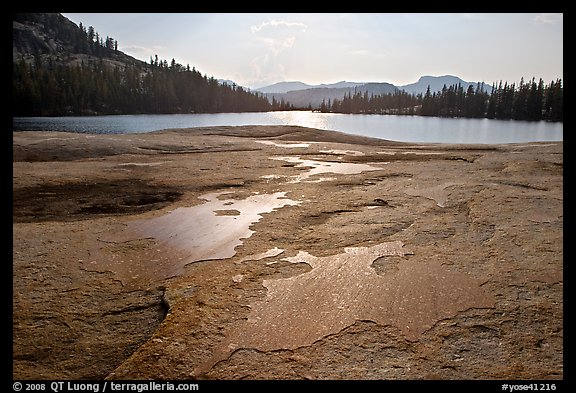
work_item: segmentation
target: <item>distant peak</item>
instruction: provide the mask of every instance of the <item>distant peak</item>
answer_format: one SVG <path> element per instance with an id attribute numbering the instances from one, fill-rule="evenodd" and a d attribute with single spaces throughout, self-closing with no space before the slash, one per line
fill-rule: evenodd
<path id="1" fill-rule="evenodd" d="M 447 74 L 448 75 L 435 76 L 429 75 L 421 76 L 419 80 L 419 81 L 429 79 L 441 79 L 445 78 L 454 79 L 461 79 L 457 77 L 456 76 Z"/>

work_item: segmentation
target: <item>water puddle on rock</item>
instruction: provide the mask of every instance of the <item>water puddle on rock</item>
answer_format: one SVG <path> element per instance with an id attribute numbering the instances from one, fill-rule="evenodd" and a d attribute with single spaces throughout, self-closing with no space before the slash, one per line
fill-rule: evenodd
<path id="1" fill-rule="evenodd" d="M 120 163 L 115 166 L 120 167 L 137 167 L 156 166 L 161 165 L 167 162 L 151 162 L 147 163 L 131 162 L 127 162 L 125 163 Z"/>
<path id="2" fill-rule="evenodd" d="M 255 232 L 249 229 L 250 225 L 260 220 L 263 213 L 269 213 L 282 207 L 298 205 L 300 202 L 285 198 L 285 192 L 279 192 L 272 194 L 266 194 L 254 195 L 242 200 L 227 199 L 223 201 L 217 198 L 224 193 L 213 193 L 202 196 L 206 203 L 196 206 L 185 208 L 179 208 L 161 217 L 130 223 L 129 227 L 133 231 L 147 237 L 152 237 L 189 253 L 187 263 L 204 260 L 232 258 L 235 254 L 235 248 L 242 243 L 242 239 L 248 238 Z M 235 214 L 226 214 L 233 211 Z"/>
<path id="3" fill-rule="evenodd" d="M 296 183 L 313 180 L 307 180 L 312 176 L 329 173 L 338 174 L 358 174 L 367 171 L 372 171 L 381 170 L 382 168 L 366 164 L 350 163 L 323 161 L 307 160 L 296 157 L 287 156 L 285 157 L 273 157 L 271 159 L 285 161 L 291 163 L 296 163 L 296 168 L 312 168 L 309 170 L 299 175 L 293 176 L 293 179 L 287 183 Z M 334 178 L 324 178 L 324 180 L 331 180 Z"/>
<path id="4" fill-rule="evenodd" d="M 312 142 L 304 143 L 280 143 L 272 141 L 265 140 L 263 141 L 255 141 L 258 143 L 267 145 L 272 146 L 284 148 L 308 148 Z"/>
<path id="5" fill-rule="evenodd" d="M 295 206 L 302 203 L 286 198 L 286 192 L 277 192 L 272 194 L 263 194 L 253 195 L 245 199 L 218 199 L 226 193 L 212 193 L 201 196 L 206 202 L 196 206 L 178 208 L 162 216 L 129 222 L 126 229 L 121 233 L 101 237 L 100 240 L 109 243 L 128 243 L 146 239 L 155 239 L 165 249 L 178 254 L 178 260 L 168 259 L 163 262 L 159 261 L 151 268 L 155 269 L 154 276 L 159 279 L 169 276 L 181 274 L 183 267 L 187 264 L 199 261 L 232 258 L 236 253 L 235 248 L 255 232 L 250 229 L 251 225 L 261 220 L 264 214 L 286 206 Z M 141 262 L 124 260 L 122 264 L 110 264 L 106 269 L 114 271 L 120 275 L 135 274 L 134 270 L 144 267 Z M 145 272 L 139 272 L 140 276 L 150 276 Z M 274 249 L 271 253 L 279 251 Z"/>
<path id="6" fill-rule="evenodd" d="M 345 155 L 359 156 L 363 156 L 366 154 L 365 153 L 358 151 L 352 150 L 348 150 L 333 149 L 329 150 L 320 150 L 319 152 L 324 154 Z"/>
<path id="7" fill-rule="evenodd" d="M 313 270 L 297 276 L 283 279 L 264 280 L 263 284 L 267 291 L 265 299 L 253 303 L 248 318 L 235 327 L 215 350 L 211 359 L 199 367 L 198 373 L 206 372 L 216 363 L 229 357 L 238 348 L 249 348 L 266 351 L 297 348 L 310 345 L 327 336 L 337 333 L 360 320 L 367 320 L 383 325 L 392 325 L 399 329 L 408 340 L 414 341 L 438 322 L 470 308 L 492 308 L 495 300 L 480 287 L 481 281 L 473 279 L 470 275 L 448 270 L 435 258 L 413 262 L 405 258 L 394 271 L 384 275 L 377 274 L 371 263 L 382 257 L 403 256 L 410 253 L 401 241 L 381 243 L 371 247 L 347 247 L 344 253 L 325 257 L 317 257 L 300 250 L 295 257 L 284 259 L 290 262 L 309 264 Z"/>

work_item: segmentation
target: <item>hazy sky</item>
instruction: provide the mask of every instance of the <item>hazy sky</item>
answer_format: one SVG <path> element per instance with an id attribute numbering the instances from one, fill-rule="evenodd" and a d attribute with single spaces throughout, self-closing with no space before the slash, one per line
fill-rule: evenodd
<path id="1" fill-rule="evenodd" d="M 394 13 L 390 14 L 270 14 L 266 13 L 222 14 L 130 14 L 62 13 L 76 24 L 91 25 L 102 36 L 117 39 L 119 49 L 136 58 L 147 61 L 156 54 L 169 62 L 173 58 L 182 65 L 188 64 L 203 73 L 216 78 L 230 79 L 243 86 L 255 88 L 278 82 L 299 80 L 309 84 L 332 83 L 344 80 L 358 82 L 388 82 L 399 86 L 415 82 L 422 75 L 455 75 L 467 81 L 483 81 L 490 84 L 495 81 L 517 82 L 522 78 L 542 77 L 545 83 L 563 77 L 563 14 L 543 13 L 465 14 Z"/>

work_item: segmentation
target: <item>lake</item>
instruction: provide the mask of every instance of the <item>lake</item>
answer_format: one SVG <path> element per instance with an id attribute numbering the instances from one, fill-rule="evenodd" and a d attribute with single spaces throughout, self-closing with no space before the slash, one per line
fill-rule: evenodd
<path id="1" fill-rule="evenodd" d="M 404 142 L 484 144 L 519 143 L 542 141 L 563 141 L 563 123 L 535 122 L 504 120 L 449 118 L 414 116 L 321 113 L 305 111 L 283 111 L 275 112 L 200 114 L 137 115 L 89 116 L 75 117 L 13 117 L 13 130 L 71 131 L 75 132 L 112 134 L 127 133 L 139 133 L 171 128 L 182 128 L 216 126 L 271 125 L 294 125 L 329 130 L 341 131 L 346 133 Z"/>

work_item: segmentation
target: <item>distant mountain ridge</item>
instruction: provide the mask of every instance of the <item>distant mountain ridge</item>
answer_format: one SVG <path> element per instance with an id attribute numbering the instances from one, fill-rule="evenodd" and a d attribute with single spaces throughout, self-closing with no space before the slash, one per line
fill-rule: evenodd
<path id="1" fill-rule="evenodd" d="M 359 87 L 367 85 L 379 85 L 384 84 L 393 86 L 395 85 L 385 82 L 355 82 L 341 81 L 336 83 L 328 84 L 311 85 L 298 81 L 292 81 L 288 82 L 280 82 L 254 89 L 251 90 L 263 93 L 286 93 L 292 91 L 322 88 L 350 88 Z M 448 87 L 460 83 L 465 89 L 470 85 L 476 86 L 478 82 L 467 82 L 458 77 L 452 75 L 434 76 L 421 76 L 418 81 L 407 85 L 395 86 L 399 90 L 403 90 L 410 94 L 414 94 L 425 93 L 429 85 L 432 92 L 440 92 L 444 85 Z M 485 88 L 489 89 L 490 87 Z"/>
<path id="2" fill-rule="evenodd" d="M 298 81 L 286 81 L 284 82 L 280 82 L 270 85 L 262 87 L 257 89 L 252 89 L 255 91 L 266 94 L 271 93 L 286 93 L 290 91 L 294 91 L 303 90 L 307 89 L 314 88 L 314 86 Z"/>
<path id="3" fill-rule="evenodd" d="M 298 81 L 288 81 L 284 82 L 280 82 L 252 90 L 262 93 L 271 93 L 275 94 L 280 93 L 286 93 L 292 91 L 304 90 L 318 88 L 351 88 L 365 84 L 366 83 L 360 82 L 352 82 L 342 81 L 330 84 L 326 84 L 312 85 L 308 84 Z"/>
<path id="4" fill-rule="evenodd" d="M 367 83 L 351 87 L 318 87 L 299 90 L 292 90 L 285 93 L 263 93 L 271 102 L 274 98 L 277 102 L 283 101 L 288 102 L 296 108 L 305 108 L 310 106 L 313 108 L 319 107 L 323 101 L 328 102 L 329 100 L 342 99 L 345 95 L 368 91 L 369 94 L 383 94 L 394 93 L 398 88 L 388 83 Z"/>
<path id="5" fill-rule="evenodd" d="M 423 76 L 415 83 L 399 86 L 384 82 L 351 82 L 343 81 L 331 84 L 310 85 L 299 81 L 281 82 L 259 88 L 253 90 L 258 92 L 263 93 L 271 100 L 282 101 L 289 102 L 296 107 L 318 107 L 324 101 L 338 99 L 342 99 L 346 94 L 358 92 L 362 93 L 366 92 L 370 95 L 392 94 L 396 91 L 402 90 L 410 94 L 425 94 L 429 85 L 431 93 L 441 91 L 444 86 L 448 87 L 452 85 L 460 84 L 466 91 L 471 84 L 475 89 L 479 82 L 467 82 L 458 77 L 451 75 L 445 75 L 443 76 Z M 484 90 L 491 92 L 491 86 L 484 84 Z"/>
<path id="6" fill-rule="evenodd" d="M 429 85 L 431 93 L 441 91 L 444 86 L 448 87 L 452 85 L 456 85 L 461 84 L 465 91 L 467 90 L 470 85 L 476 87 L 478 83 L 482 84 L 484 82 L 467 82 L 458 77 L 451 75 L 446 75 L 442 76 L 421 76 L 418 81 L 414 83 L 400 86 L 398 88 L 405 91 L 410 94 L 425 94 Z M 491 86 L 484 83 L 484 90 L 490 92 L 491 90 Z"/>

